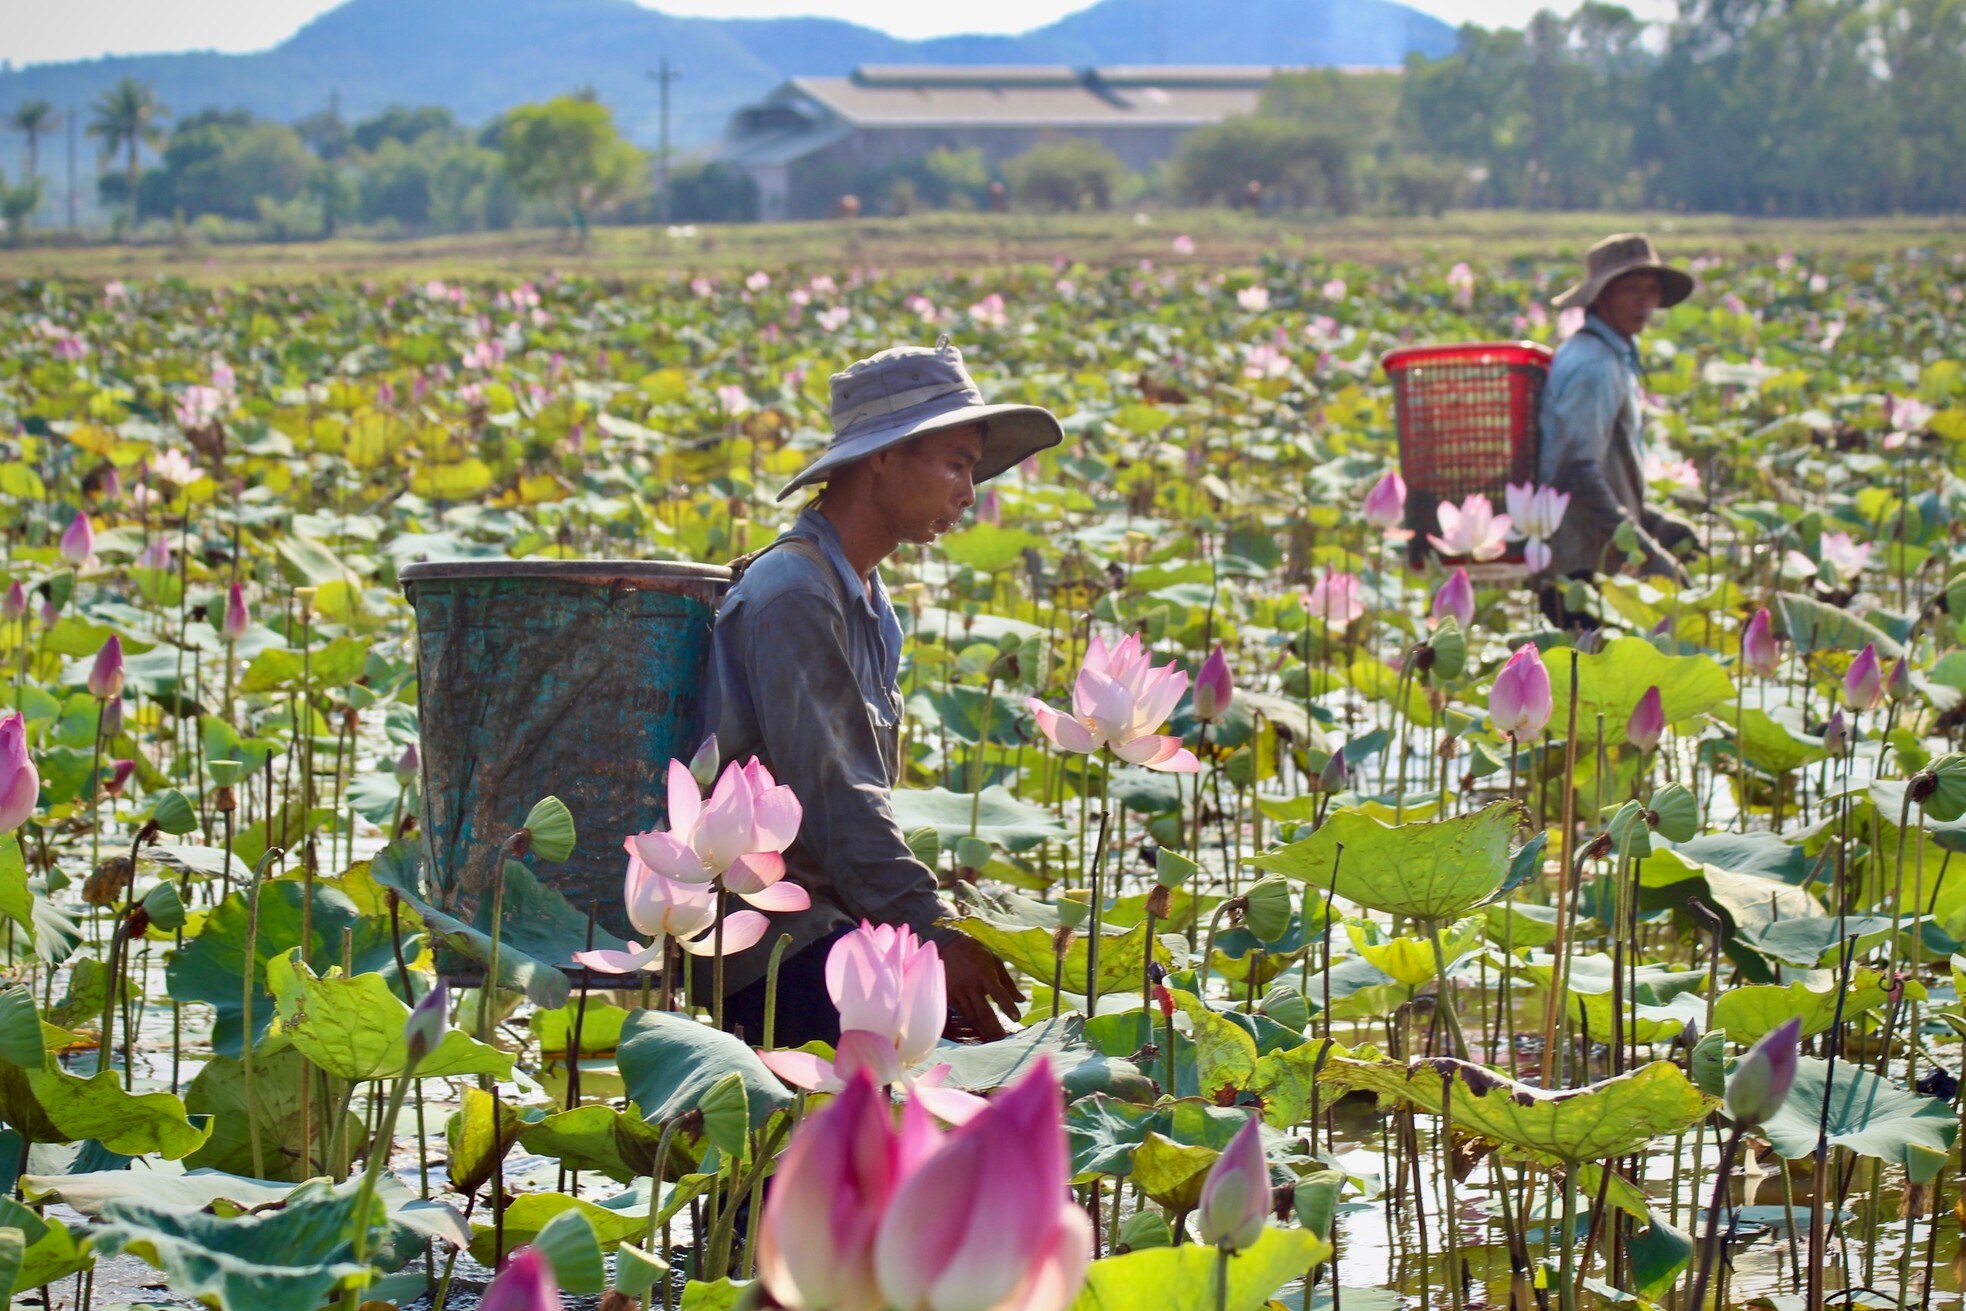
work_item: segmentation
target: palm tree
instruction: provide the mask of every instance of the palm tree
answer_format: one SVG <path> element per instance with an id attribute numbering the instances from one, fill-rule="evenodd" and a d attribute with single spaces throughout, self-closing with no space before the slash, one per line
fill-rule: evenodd
<path id="1" fill-rule="evenodd" d="M 54 107 L 50 102 L 40 99 L 26 99 L 6 120 L 5 126 L 26 136 L 26 180 L 31 183 L 38 177 L 38 140 L 42 134 L 52 131 L 59 123 Z"/>
<path id="2" fill-rule="evenodd" d="M 89 135 L 100 139 L 105 156 L 113 156 L 119 148 L 125 148 L 131 233 L 135 231 L 138 217 L 139 147 L 162 139 L 160 122 L 170 111 L 158 102 L 152 87 L 126 74 L 116 86 L 98 96 L 91 106 L 93 117 L 86 130 Z"/>

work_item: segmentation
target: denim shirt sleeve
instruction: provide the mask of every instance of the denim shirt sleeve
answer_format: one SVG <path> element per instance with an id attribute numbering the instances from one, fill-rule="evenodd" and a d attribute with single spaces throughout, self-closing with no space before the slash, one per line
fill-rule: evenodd
<path id="1" fill-rule="evenodd" d="M 1612 522 L 1629 517 L 1604 475 L 1604 462 L 1629 383 L 1620 362 L 1606 350 L 1592 350 L 1561 362 L 1571 367 L 1555 369 L 1543 400 L 1542 479 L 1573 496 L 1569 514 L 1600 522 Z"/>
<path id="2" fill-rule="evenodd" d="M 835 598 L 799 587 L 772 596 L 748 615 L 742 643 L 759 734 L 776 778 L 792 788 L 804 811 L 798 842 L 806 869 L 816 867 L 823 885 L 810 890 L 827 895 L 851 917 L 879 923 L 906 924 L 925 937 L 942 937 L 933 926 L 947 912 L 936 894 L 934 875 L 911 852 L 888 801 L 892 783 L 870 707 L 856 676 L 843 615 Z"/>

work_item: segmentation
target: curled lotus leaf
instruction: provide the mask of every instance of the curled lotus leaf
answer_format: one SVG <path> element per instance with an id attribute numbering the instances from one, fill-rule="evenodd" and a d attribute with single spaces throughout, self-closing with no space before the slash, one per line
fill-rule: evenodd
<path id="1" fill-rule="evenodd" d="M 1321 1078 L 1337 1086 L 1397 1097 L 1431 1113 L 1441 1113 L 1447 1086 L 1452 1085 L 1451 1119 L 1455 1130 L 1566 1162 L 1600 1161 L 1642 1150 L 1657 1137 L 1679 1133 L 1702 1119 L 1717 1103 L 1691 1083 L 1677 1065 L 1663 1060 L 1576 1090 L 1549 1090 L 1512 1080 L 1478 1064 L 1445 1057 L 1417 1059 L 1411 1063 L 1333 1058 Z"/>

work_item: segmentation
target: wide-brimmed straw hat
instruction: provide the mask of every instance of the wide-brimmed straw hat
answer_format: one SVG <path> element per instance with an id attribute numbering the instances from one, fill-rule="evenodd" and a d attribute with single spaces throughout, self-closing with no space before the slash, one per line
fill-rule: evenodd
<path id="1" fill-rule="evenodd" d="M 929 433 L 975 423 L 984 425 L 983 452 L 971 475 L 976 483 L 991 479 L 1038 451 L 1060 443 L 1064 435 L 1058 420 L 1043 407 L 1019 404 L 984 404 L 981 392 L 963 365 L 962 354 L 943 336 L 934 347 L 894 347 L 857 362 L 831 377 L 831 417 L 835 436 L 825 452 L 777 494 L 780 501 L 802 487 L 826 481 L 836 470 L 881 450 Z"/>
<path id="2" fill-rule="evenodd" d="M 1589 248 L 1586 259 L 1586 275 L 1583 280 L 1564 291 L 1551 304 L 1558 310 L 1590 306 L 1613 281 L 1627 274 L 1646 271 L 1658 273 L 1661 283 L 1661 308 L 1670 307 L 1686 299 L 1695 288 L 1695 280 L 1687 272 L 1667 265 L 1660 257 L 1646 234 L 1625 233 L 1608 237 Z"/>

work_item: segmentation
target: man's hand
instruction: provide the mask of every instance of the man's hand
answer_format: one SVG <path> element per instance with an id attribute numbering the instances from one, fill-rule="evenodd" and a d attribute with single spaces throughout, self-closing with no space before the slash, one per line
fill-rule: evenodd
<path id="1" fill-rule="evenodd" d="M 937 945 L 943 966 L 948 999 L 963 1021 L 985 1041 L 995 1041 L 1006 1036 L 1002 1024 L 991 1005 L 992 1001 L 1014 1020 L 1020 1017 L 1019 1004 L 1025 1000 L 1002 961 L 972 938 L 957 933 Z"/>

